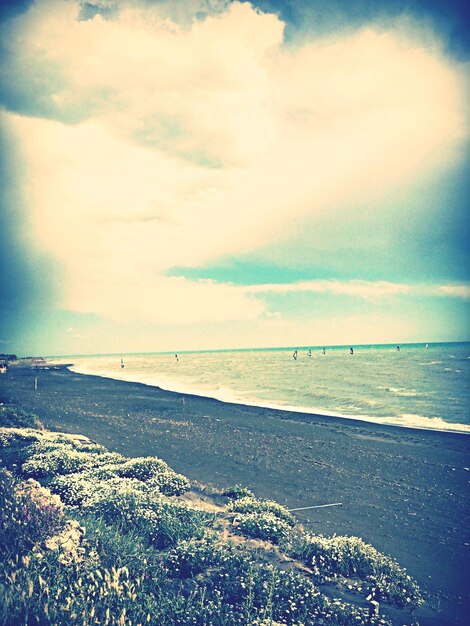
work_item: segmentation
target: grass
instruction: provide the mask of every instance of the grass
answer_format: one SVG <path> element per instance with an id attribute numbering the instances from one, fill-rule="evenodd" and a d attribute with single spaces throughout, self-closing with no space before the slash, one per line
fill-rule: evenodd
<path id="1" fill-rule="evenodd" d="M 0 554 L 0 622 L 6 626 L 26 624 L 62 625 L 76 624 L 186 626 L 257 626 L 280 625 L 284 626 L 390 624 L 384 616 L 368 622 L 366 602 L 331 600 L 322 593 L 321 585 L 344 576 L 355 579 L 365 590 L 373 584 L 380 584 L 384 599 L 395 606 L 412 606 L 422 602 L 417 585 L 397 563 L 357 538 L 338 537 L 328 538 L 307 533 L 295 521 L 290 512 L 276 502 L 256 499 L 250 491 L 239 485 L 226 491 L 227 505 L 217 513 L 209 513 L 181 499 L 190 484 L 187 478 L 177 474 L 163 461 L 154 457 L 128 459 L 98 446 L 73 443 L 60 435 L 26 428 L 0 429 L 0 459 L 6 468 L 0 471 Z M 75 519 L 81 531 L 75 535 L 74 557 L 65 559 L 54 537 L 63 531 L 67 519 Z M 56 496 L 25 480 L 32 476 L 40 479 Z M 285 571 L 279 568 L 279 556 L 292 565 Z M 252 540 L 263 540 L 254 548 Z"/>

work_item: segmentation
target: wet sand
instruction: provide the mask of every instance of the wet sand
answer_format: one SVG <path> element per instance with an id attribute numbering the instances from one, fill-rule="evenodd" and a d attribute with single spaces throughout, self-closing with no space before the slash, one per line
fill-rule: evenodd
<path id="1" fill-rule="evenodd" d="M 16 367 L 0 377 L 0 402 L 10 403 L 37 414 L 47 428 L 85 434 L 110 449 L 130 456 L 153 455 L 161 457 L 175 470 L 194 480 L 220 488 L 240 484 L 247 486 L 259 497 L 273 499 L 291 508 L 341 502 L 343 506 L 298 512 L 299 521 L 316 533 L 356 535 L 397 559 L 420 584 L 429 597 L 426 607 L 417 611 L 416 616 L 422 626 L 464 625 L 470 623 L 470 509 L 468 493 L 470 477 L 470 436 L 466 435 L 382 426 L 364 422 L 236 405 L 200 397 L 167 392 L 155 387 L 72 373 L 64 368 L 35 370 L 28 367 Z M 38 389 L 34 389 L 35 375 L 38 379 Z"/>

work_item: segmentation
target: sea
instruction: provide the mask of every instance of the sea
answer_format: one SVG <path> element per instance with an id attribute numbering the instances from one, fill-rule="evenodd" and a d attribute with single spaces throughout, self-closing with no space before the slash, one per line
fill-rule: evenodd
<path id="1" fill-rule="evenodd" d="M 208 397 L 227 402 L 374 422 L 393 426 L 470 433 L 470 342 L 450 343 L 351 346 L 318 346 L 183 352 L 177 353 L 144 353 L 78 356 L 59 359 L 64 363 L 74 363 L 70 368 L 74 372 L 146 384 L 171 391 Z"/>

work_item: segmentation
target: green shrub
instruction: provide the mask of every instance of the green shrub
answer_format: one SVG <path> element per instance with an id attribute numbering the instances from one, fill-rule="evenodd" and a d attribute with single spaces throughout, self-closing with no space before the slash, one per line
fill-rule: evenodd
<path id="1" fill-rule="evenodd" d="M 139 457 L 126 460 L 115 468 L 116 474 L 119 476 L 126 478 L 135 478 L 144 481 L 148 480 L 166 471 L 171 471 L 168 465 L 162 460 L 155 457 Z"/>
<path id="2" fill-rule="evenodd" d="M 43 425 L 39 419 L 35 414 L 26 412 L 21 409 L 4 406 L 0 406 L 0 427 L 6 427 L 10 428 L 13 427 L 22 428 L 43 429 Z"/>
<path id="3" fill-rule="evenodd" d="M 39 430 L 14 428 L 8 429 L 0 428 L 0 464 L 10 469 L 14 469 L 20 466 L 28 458 L 30 445 L 41 440 L 42 434 Z"/>
<path id="4" fill-rule="evenodd" d="M 299 538 L 296 546 L 293 550 L 293 555 L 301 559 L 310 567 L 325 576 L 338 574 L 349 577 L 357 577 L 375 582 L 379 585 L 384 599 L 400 607 L 418 605 L 423 601 L 417 584 L 395 560 L 377 551 L 374 547 L 357 537 L 351 537 L 337 536 L 330 538 L 319 535 L 305 534 Z"/>
<path id="5" fill-rule="evenodd" d="M 103 519 L 96 516 L 91 512 L 87 513 L 79 510 L 74 510 L 74 516 L 82 527 L 86 527 L 85 544 L 87 552 L 93 562 L 99 562 L 100 567 L 107 569 L 128 567 L 131 578 L 140 578 L 144 572 L 150 585 L 164 583 L 167 574 L 162 562 L 161 553 L 148 543 L 136 528 L 130 528 L 124 534 L 118 524 L 108 523 Z"/>
<path id="6" fill-rule="evenodd" d="M 164 624 L 159 619 L 160 605 L 166 606 L 165 599 L 158 586 L 146 588 L 145 593 L 141 592 L 145 574 L 134 579 L 129 574 L 128 567 L 116 568 L 91 567 L 84 563 L 73 566 L 66 566 L 59 561 L 56 554 L 48 552 L 41 556 L 37 555 L 7 562 L 0 572 L 0 623 L 5 626 L 17 626 L 21 624 L 39 624 L 43 626 L 69 626 L 73 624 L 105 624 L 109 626 L 128 626 L 139 623 L 144 624 L 155 618 L 153 623 Z"/>
<path id="7" fill-rule="evenodd" d="M 190 578 L 206 570 L 215 566 L 219 566 L 226 562 L 230 558 L 231 550 L 230 546 L 217 544 L 215 537 L 211 535 L 204 537 L 202 540 L 192 539 L 184 541 L 180 541 L 177 545 L 166 553 L 164 562 L 168 575 L 172 578 Z"/>
<path id="8" fill-rule="evenodd" d="M 293 527 L 296 522 L 295 517 L 291 514 L 287 508 L 274 501 L 268 500 L 261 500 L 251 497 L 244 497 L 233 501 L 228 506 L 228 510 L 243 513 L 260 513 L 267 512 L 271 513 L 276 517 L 286 522 L 289 526 Z"/>
<path id="9" fill-rule="evenodd" d="M 86 497 L 90 497 L 100 485 L 100 481 L 93 481 L 88 472 L 78 472 L 54 477 L 48 484 L 49 489 L 54 493 L 60 496 L 61 500 L 66 504 L 72 506 L 77 506 L 81 504 Z"/>
<path id="10" fill-rule="evenodd" d="M 237 484 L 237 485 L 228 488 L 224 491 L 222 495 L 231 499 L 235 500 L 246 497 L 254 498 L 254 495 L 252 491 L 245 487 Z"/>
<path id="11" fill-rule="evenodd" d="M 205 580 L 206 596 L 210 598 L 221 598 L 223 606 L 230 609 L 233 621 L 227 623 L 266 626 L 273 624 L 293 626 L 314 626 L 321 623 L 330 626 L 349 626 L 368 623 L 365 610 L 337 601 L 329 601 L 310 580 L 297 573 L 280 571 L 272 565 L 257 565 L 251 559 L 249 553 L 234 553 Z M 381 624 L 390 624 L 385 619 Z"/>
<path id="12" fill-rule="evenodd" d="M 134 529 L 138 529 L 142 536 L 158 548 L 163 548 L 175 544 L 179 541 L 193 537 L 201 537 L 204 533 L 204 521 L 208 518 L 207 514 L 189 508 L 182 503 L 170 500 L 158 492 L 151 492 L 145 489 L 145 485 L 136 479 L 123 479 L 116 478 L 102 484 L 101 488 L 93 493 L 89 498 L 85 499 L 82 506 L 85 511 L 89 511 L 103 518 L 106 522 L 118 524 L 124 532 Z"/>
<path id="13" fill-rule="evenodd" d="M 83 470 L 91 465 L 90 455 L 88 453 L 80 452 L 65 444 L 57 444 L 52 450 L 34 454 L 24 463 L 21 468 L 22 473 L 26 476 L 37 478 L 51 477 L 60 474 L 68 474 Z"/>
<path id="14" fill-rule="evenodd" d="M 189 480 L 184 476 L 169 470 L 153 477 L 146 482 L 146 485 L 149 490 L 156 489 L 168 496 L 181 495 L 190 489 L 190 485 Z"/>
<path id="15" fill-rule="evenodd" d="M 240 514 L 236 519 L 234 523 L 237 528 L 244 534 L 250 537 L 270 541 L 274 543 L 279 543 L 289 538 L 291 529 L 289 524 L 270 512 L 262 512 L 260 513 L 252 513 Z"/>

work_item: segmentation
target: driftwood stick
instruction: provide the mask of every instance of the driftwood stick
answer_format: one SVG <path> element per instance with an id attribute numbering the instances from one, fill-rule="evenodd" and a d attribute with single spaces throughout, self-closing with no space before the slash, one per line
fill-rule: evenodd
<path id="1" fill-rule="evenodd" d="M 290 512 L 297 511 L 307 510 L 312 509 L 330 507 L 338 506 L 342 506 L 342 503 L 334 503 L 330 504 L 327 504 L 310 506 L 306 507 L 297 508 L 289 509 Z"/>

